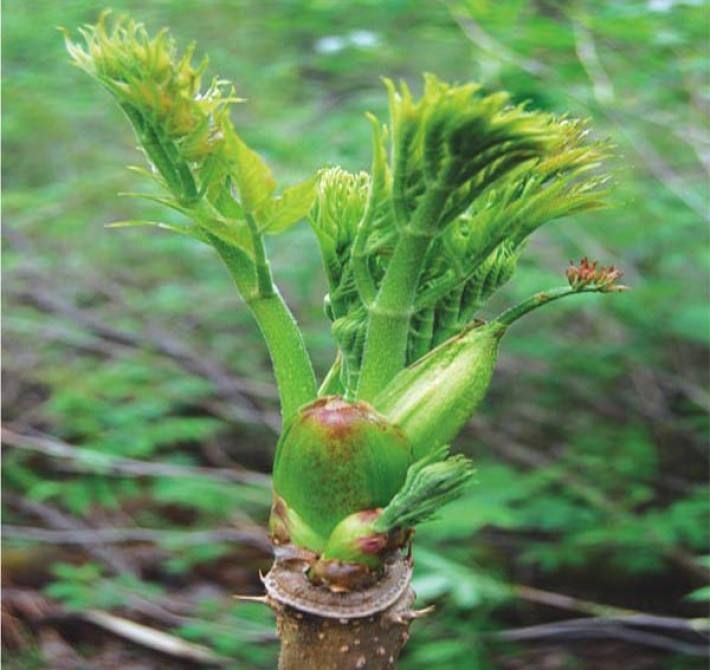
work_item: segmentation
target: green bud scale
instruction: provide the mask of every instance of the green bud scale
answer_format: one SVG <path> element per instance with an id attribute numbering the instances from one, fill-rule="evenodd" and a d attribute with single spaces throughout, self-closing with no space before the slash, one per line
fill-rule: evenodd
<path id="1" fill-rule="evenodd" d="M 400 372 L 374 400 L 375 407 L 403 430 L 412 444 L 414 457 L 418 459 L 454 438 L 469 419 L 485 395 L 491 380 L 496 361 L 499 341 L 506 329 L 497 322 L 485 325 L 477 325 L 443 343 L 412 365 Z"/>

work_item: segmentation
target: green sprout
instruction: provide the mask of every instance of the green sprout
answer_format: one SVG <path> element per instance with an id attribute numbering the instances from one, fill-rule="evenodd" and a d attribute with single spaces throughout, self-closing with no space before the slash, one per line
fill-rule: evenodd
<path id="1" fill-rule="evenodd" d="M 203 87 L 207 62 L 192 66 L 193 45 L 181 56 L 167 31 L 150 37 L 141 24 L 120 18 L 110 27 L 104 14 L 96 25 L 83 28 L 83 46 L 65 37 L 73 62 L 100 82 L 114 97 L 132 125 L 150 167 L 146 174 L 161 186 L 162 196 L 145 195 L 185 215 L 184 225 L 132 220 L 114 225 L 158 225 L 211 245 L 225 264 L 244 302 L 254 315 L 269 349 L 280 396 L 283 427 L 274 462 L 271 531 L 274 544 L 293 548 L 308 559 L 310 580 L 339 592 L 377 581 L 387 557 L 410 542 L 414 526 L 433 517 L 469 483 L 473 470 L 468 458 L 449 455 L 448 446 L 475 411 L 490 384 L 502 335 L 519 317 L 548 302 L 579 293 L 618 291 L 619 271 L 586 261 L 567 270 L 569 286 L 540 293 L 484 324 L 477 316 L 495 291 L 511 279 L 528 237 L 547 221 L 603 207 L 607 188 L 598 168 L 609 152 L 608 144 L 590 139 L 586 123 L 513 105 L 507 93 L 487 93 L 477 84 L 451 85 L 425 74 L 422 97 L 416 98 L 407 86 L 386 80 L 390 116 L 386 124 L 371 115 L 373 157 L 370 171 L 352 174 L 339 167 L 327 168 L 298 184 L 279 190 L 269 167 L 237 132 L 230 118 L 230 105 L 240 102 L 231 83 L 216 77 Z M 325 308 L 339 353 L 319 389 L 301 333 L 273 279 L 265 241 L 306 218 L 318 241 L 328 285 Z"/>

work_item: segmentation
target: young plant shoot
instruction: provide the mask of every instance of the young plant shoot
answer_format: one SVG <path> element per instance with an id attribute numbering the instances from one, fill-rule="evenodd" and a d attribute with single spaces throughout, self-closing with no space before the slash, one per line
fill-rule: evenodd
<path id="1" fill-rule="evenodd" d="M 420 98 L 405 85 L 385 80 L 390 117 L 383 121 L 372 116 L 372 162 L 369 172 L 350 173 L 338 167 L 326 168 L 302 182 L 279 189 L 268 165 L 246 142 L 230 119 L 230 105 L 240 102 L 231 83 L 219 78 L 204 82 L 207 61 L 193 66 L 194 45 L 181 55 L 166 30 L 150 37 L 142 25 L 124 18 L 110 24 L 104 15 L 96 25 L 82 28 L 83 45 L 65 37 L 72 60 L 107 89 L 124 112 L 148 161 L 147 177 L 157 183 L 161 193 L 143 195 L 185 215 L 183 225 L 148 221 L 121 222 L 113 225 L 153 225 L 186 235 L 213 247 L 226 266 L 244 303 L 253 313 L 269 349 L 280 398 L 283 425 L 273 467 L 273 501 L 270 529 L 279 558 L 295 562 L 308 588 L 344 597 L 372 588 L 387 577 L 387 566 L 408 547 L 414 526 L 435 516 L 469 481 L 474 470 L 468 458 L 450 455 L 448 446 L 473 414 L 489 387 L 502 335 L 524 314 L 554 300 L 580 293 L 620 291 L 618 271 L 585 260 L 567 270 L 568 286 L 541 292 L 486 323 L 477 316 L 495 291 L 511 279 L 528 237 L 545 222 L 602 207 L 606 191 L 598 167 L 608 151 L 606 144 L 589 139 L 585 123 L 512 104 L 508 93 L 489 93 L 477 84 L 452 85 L 426 74 Z M 325 308 L 339 353 L 319 387 L 300 330 L 274 282 L 265 241 L 306 219 L 317 239 L 328 284 Z"/>

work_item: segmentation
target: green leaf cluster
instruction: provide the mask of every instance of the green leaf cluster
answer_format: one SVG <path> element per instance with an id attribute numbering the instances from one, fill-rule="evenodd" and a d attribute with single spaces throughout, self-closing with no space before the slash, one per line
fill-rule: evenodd
<path id="1" fill-rule="evenodd" d="M 373 131 L 373 155 L 371 175 L 354 175 L 335 167 L 323 173 L 310 223 L 318 236 L 329 285 L 326 307 L 342 357 L 340 377 L 346 395 L 367 397 L 370 388 L 358 388 L 367 338 L 377 341 L 377 318 L 371 315 L 384 306 L 405 321 L 405 359 L 398 364 L 397 332 L 384 318 L 382 328 L 390 327 L 389 337 L 383 334 L 381 349 L 371 353 L 373 369 L 391 357 L 396 363 L 383 365 L 389 374 L 416 361 L 441 342 L 462 331 L 495 290 L 511 278 L 526 238 L 546 221 L 603 206 L 605 179 L 594 172 L 609 149 L 605 143 L 586 140 L 588 131 L 584 123 L 511 105 L 507 94 L 485 94 L 478 85 L 451 86 L 427 74 L 421 99 L 415 100 L 409 88 L 386 80 L 389 96 L 389 127 L 369 116 Z M 408 240 L 424 240 L 412 246 Z"/>
<path id="2" fill-rule="evenodd" d="M 111 92 L 129 119 L 153 171 L 148 173 L 168 195 L 145 196 L 185 215 L 187 223 L 179 226 L 152 221 L 127 221 L 118 225 L 149 224 L 180 232 L 213 246 L 225 263 L 243 299 L 249 304 L 269 345 L 282 399 L 282 411 L 287 417 L 314 394 L 315 382 L 301 335 L 274 284 L 264 244 L 264 233 L 280 233 L 307 215 L 315 196 L 315 178 L 308 179 L 275 195 L 276 183 L 267 164 L 237 133 L 229 116 L 229 106 L 236 101 L 233 88 L 226 81 L 216 78 L 205 92 L 200 88 L 206 61 L 196 68 L 192 67 L 193 45 L 180 57 L 173 40 L 164 30 L 151 39 L 142 24 L 120 17 L 109 30 L 104 13 L 96 25 L 83 28 L 85 48 L 65 36 L 67 48 L 74 64 L 89 73 Z"/>

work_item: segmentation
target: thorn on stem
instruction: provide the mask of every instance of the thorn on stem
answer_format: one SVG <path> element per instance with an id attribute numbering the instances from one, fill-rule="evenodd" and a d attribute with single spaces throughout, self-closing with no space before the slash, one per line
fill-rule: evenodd
<path id="1" fill-rule="evenodd" d="M 246 595 L 236 594 L 231 597 L 237 600 L 241 601 L 250 602 L 257 602 L 263 604 L 269 604 L 269 599 L 267 595 L 261 596 L 254 596 Z"/>
<path id="2" fill-rule="evenodd" d="M 425 617 L 435 610 L 435 606 L 432 605 L 425 608 L 398 613 L 394 614 L 389 617 L 392 622 L 400 624 L 405 624 L 413 620 Z"/>

